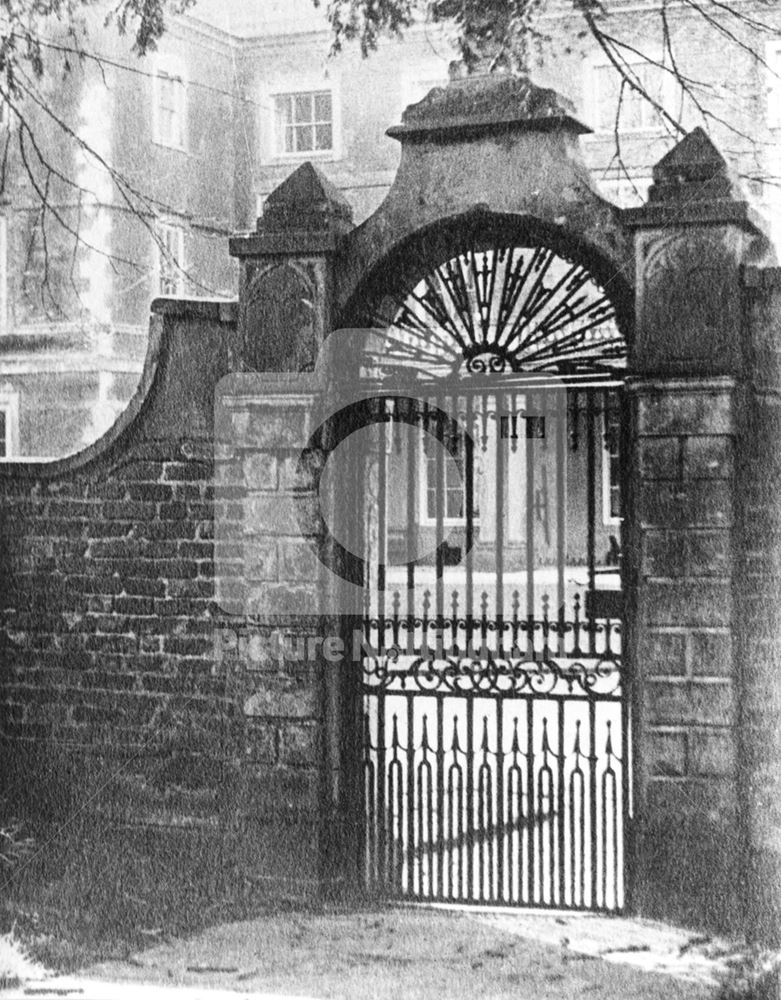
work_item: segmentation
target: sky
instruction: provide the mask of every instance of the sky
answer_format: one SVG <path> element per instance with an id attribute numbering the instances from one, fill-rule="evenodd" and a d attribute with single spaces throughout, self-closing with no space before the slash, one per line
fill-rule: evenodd
<path id="1" fill-rule="evenodd" d="M 191 12 L 192 16 L 238 36 L 251 36 L 271 31 L 282 31 L 311 30 L 325 23 L 324 4 L 319 11 L 315 9 L 312 0 L 226 0 L 199 0 Z"/>

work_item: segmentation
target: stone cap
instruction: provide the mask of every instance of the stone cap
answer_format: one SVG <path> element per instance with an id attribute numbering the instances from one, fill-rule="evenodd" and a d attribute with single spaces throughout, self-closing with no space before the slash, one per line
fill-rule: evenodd
<path id="1" fill-rule="evenodd" d="M 255 232 L 234 236 L 229 241 L 230 252 L 233 256 L 242 257 L 270 254 L 321 252 L 332 250 L 338 238 L 353 229 L 352 207 L 339 190 L 310 161 L 302 164 L 273 191 L 266 200 L 262 216 L 258 218 Z"/>
<path id="2" fill-rule="evenodd" d="M 257 232 L 275 232 L 291 229 L 317 229 L 328 228 L 330 220 L 337 219 L 351 224 L 353 215 L 351 206 L 342 194 L 311 162 L 307 161 L 300 166 L 273 191 L 266 200 L 262 216 L 257 223 Z"/>
<path id="3" fill-rule="evenodd" d="M 581 135 L 593 131 L 576 119 L 574 105 L 555 91 L 537 86 L 527 77 L 502 72 L 451 80 L 447 87 L 433 89 L 419 102 L 408 107 L 402 115 L 402 124 L 387 129 L 387 135 L 398 139 L 431 137 L 456 132 L 467 135 L 512 129 L 531 131 L 549 131 L 565 129 Z"/>
<path id="4" fill-rule="evenodd" d="M 623 210 L 622 219 L 627 225 L 637 227 L 667 225 L 673 222 L 680 224 L 699 224 L 737 223 L 762 231 L 762 221 L 747 200 L 739 180 L 724 157 L 703 129 L 697 127 L 676 144 L 652 169 L 653 180 L 646 205 Z"/>
<path id="5" fill-rule="evenodd" d="M 702 128 L 698 126 L 671 149 L 652 169 L 653 183 L 649 190 L 649 202 L 668 202 L 672 200 L 706 200 L 710 201 L 727 198 L 742 200 L 743 196 L 739 181 L 720 152 Z"/>

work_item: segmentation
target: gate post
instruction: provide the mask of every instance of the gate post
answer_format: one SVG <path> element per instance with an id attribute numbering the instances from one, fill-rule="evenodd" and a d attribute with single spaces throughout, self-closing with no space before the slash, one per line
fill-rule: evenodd
<path id="1" fill-rule="evenodd" d="M 753 904 L 748 914 L 747 932 L 752 939 L 776 948 L 781 946 L 781 611 L 779 588 L 781 573 L 781 267 L 749 267 L 744 271 L 749 364 L 745 435 L 738 469 L 744 518 L 740 549 L 741 560 L 738 605 L 741 630 L 740 654 L 743 662 L 744 701 L 741 719 L 745 746 L 744 777 L 747 789 L 748 861 L 747 884 Z"/>
<path id="2" fill-rule="evenodd" d="M 746 364 L 741 267 L 769 250 L 719 152 L 700 128 L 688 135 L 655 166 L 648 204 L 624 213 L 624 221 L 634 230 L 637 285 L 635 341 L 630 350 L 629 391 L 632 397 L 633 429 L 629 468 L 630 594 L 635 604 L 630 628 L 635 772 L 635 816 L 632 835 L 632 908 L 644 915 L 735 931 L 743 930 L 750 901 L 745 881 L 749 784 L 742 728 L 747 673 L 740 653 L 740 553 L 745 507 L 741 501 L 740 456 L 746 431 Z"/>
<path id="3" fill-rule="evenodd" d="M 220 383 L 216 403 L 217 450 L 215 530 L 218 602 L 228 614 L 224 658 L 232 660 L 233 686 L 247 720 L 244 792 L 248 843 L 254 843 L 257 879 L 271 888 L 281 882 L 287 894 L 321 893 L 331 877 L 327 859 L 337 805 L 340 752 L 335 740 L 337 668 L 324 659 L 323 642 L 329 628 L 322 615 L 322 569 L 315 552 L 325 532 L 316 485 L 319 456 L 305 451 L 327 386 L 315 364 L 324 340 L 332 328 L 333 256 L 338 240 L 352 228 L 350 207 L 335 188 L 309 163 L 304 163 L 269 196 L 255 232 L 230 239 L 230 252 L 240 260 L 239 315 L 240 370 Z"/>

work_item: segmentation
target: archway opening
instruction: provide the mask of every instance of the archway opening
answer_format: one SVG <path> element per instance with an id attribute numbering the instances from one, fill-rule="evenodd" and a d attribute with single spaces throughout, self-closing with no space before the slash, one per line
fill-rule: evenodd
<path id="1" fill-rule="evenodd" d="M 623 907 L 626 890 L 624 830 L 632 796 L 622 643 L 624 633 L 622 441 L 627 433 L 622 391 L 628 344 L 622 327 L 623 287 L 612 296 L 603 261 L 590 268 L 585 251 L 532 226 L 468 219 L 421 235 L 371 275 L 351 308 L 368 329 L 360 366 L 364 389 L 378 399 L 370 443 L 362 448 L 367 499 L 362 532 L 366 591 L 361 685 L 364 877 L 368 891 L 390 898 L 616 911 Z"/>

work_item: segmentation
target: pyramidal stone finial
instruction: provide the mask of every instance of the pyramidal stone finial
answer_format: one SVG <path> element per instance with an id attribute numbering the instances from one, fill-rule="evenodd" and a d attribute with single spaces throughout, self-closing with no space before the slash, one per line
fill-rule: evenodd
<path id="1" fill-rule="evenodd" d="M 734 176 L 725 159 L 702 128 L 698 127 L 689 133 L 652 168 L 653 183 L 649 191 L 649 203 L 675 201 L 683 199 L 688 202 L 694 200 L 743 199 L 738 179 Z"/>
<path id="2" fill-rule="evenodd" d="M 307 161 L 300 166 L 273 191 L 266 200 L 262 216 L 258 221 L 257 227 L 259 232 L 274 232 L 290 230 L 328 229 L 335 222 L 349 225 L 352 221 L 352 208 L 341 193 L 314 165 Z"/>

